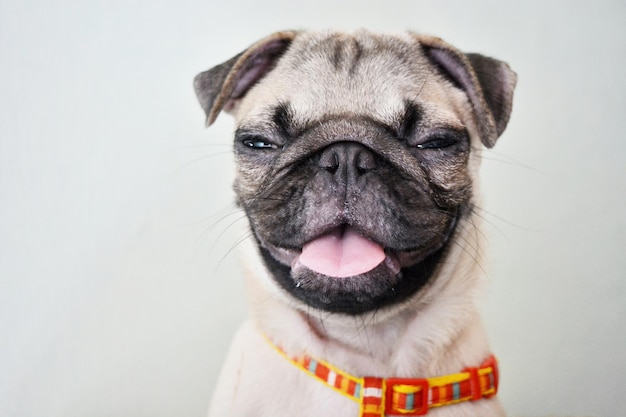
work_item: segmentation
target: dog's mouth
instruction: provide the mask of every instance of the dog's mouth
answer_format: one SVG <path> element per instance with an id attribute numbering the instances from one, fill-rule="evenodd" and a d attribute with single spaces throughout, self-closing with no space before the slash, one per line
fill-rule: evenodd
<path id="1" fill-rule="evenodd" d="M 384 261 L 395 274 L 400 273 L 400 266 L 397 257 L 386 253 L 383 246 L 365 237 L 350 226 L 341 226 L 310 241 L 303 246 L 301 253 L 292 264 L 292 273 L 297 274 L 299 268 L 305 267 L 317 273 L 336 278 L 344 278 L 364 274 L 374 269 Z"/>
<path id="2" fill-rule="evenodd" d="M 355 315 L 379 309 L 386 306 L 400 302 L 414 294 L 426 285 L 445 253 L 456 223 L 456 217 L 451 223 L 446 237 L 425 247 L 406 250 L 397 250 L 383 245 L 366 236 L 354 227 L 343 225 L 331 229 L 306 242 L 301 249 L 285 249 L 261 242 L 261 253 L 277 282 L 288 292 L 308 305 L 322 310 Z"/>

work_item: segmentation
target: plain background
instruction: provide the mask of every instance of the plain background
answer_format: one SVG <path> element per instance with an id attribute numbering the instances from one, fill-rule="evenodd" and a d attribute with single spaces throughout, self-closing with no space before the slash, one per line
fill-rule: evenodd
<path id="1" fill-rule="evenodd" d="M 483 215 L 489 240 L 489 292 L 485 298 L 484 318 L 502 369 L 501 399 L 512 416 L 620 416 L 626 407 L 626 262 L 625 184 L 626 123 L 626 3 L 622 1 L 416 1 L 272 1 L 0 0 L 0 417 L 203 416 L 231 335 L 246 315 L 235 245 L 246 236 L 230 188 L 233 169 L 230 148 L 232 121 L 225 114 L 207 131 L 190 82 L 195 74 L 227 59 L 272 31 L 290 28 L 368 29 L 391 32 L 410 30 L 436 34 L 465 50 L 485 53 L 509 62 L 520 76 L 511 123 L 495 149 L 483 154 Z"/>

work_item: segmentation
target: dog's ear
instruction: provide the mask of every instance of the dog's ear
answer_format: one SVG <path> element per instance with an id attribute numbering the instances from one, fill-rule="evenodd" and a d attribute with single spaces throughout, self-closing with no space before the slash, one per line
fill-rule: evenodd
<path id="1" fill-rule="evenodd" d="M 231 110 L 237 100 L 242 98 L 253 85 L 275 67 L 276 62 L 285 52 L 297 34 L 294 30 L 276 33 L 263 39 L 224 63 L 199 74 L 194 78 L 194 88 L 199 101 L 206 114 L 206 121 L 207 127 L 213 123 L 222 109 L 226 111 Z"/>
<path id="2" fill-rule="evenodd" d="M 513 92 L 516 84 L 517 76 L 506 63 L 501 61 L 478 54 L 465 54 L 436 37 L 416 35 L 430 61 L 436 65 L 445 77 L 451 81 L 458 87 L 465 91 L 474 110 L 483 144 L 490 148 L 494 146 L 498 137 L 502 134 L 505 129 L 509 119 L 512 107 Z"/>

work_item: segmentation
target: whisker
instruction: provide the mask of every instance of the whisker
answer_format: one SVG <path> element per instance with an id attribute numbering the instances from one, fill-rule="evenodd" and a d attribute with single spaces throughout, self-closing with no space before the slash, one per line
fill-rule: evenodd
<path id="1" fill-rule="evenodd" d="M 233 153 L 229 151 L 223 151 L 221 152 L 217 152 L 209 154 L 205 154 L 199 157 L 189 161 L 180 166 L 171 173 L 172 177 L 178 174 L 182 171 L 189 168 L 197 163 L 205 161 L 214 158 L 219 157 Z"/>
<path id="2" fill-rule="evenodd" d="M 220 224 L 220 222 L 224 221 L 228 218 L 238 214 L 241 215 L 243 211 L 239 210 L 234 211 L 224 215 L 219 219 L 215 222 L 203 230 L 198 236 L 196 240 L 196 248 L 199 249 L 203 240 Z M 246 216 L 240 216 L 228 225 L 223 230 L 219 235 L 218 238 L 221 238 L 229 228 L 236 223 L 242 220 Z M 217 241 L 217 239 L 215 240 L 209 251 L 209 256 L 213 248 Z"/>
<path id="3" fill-rule="evenodd" d="M 515 223 L 503 217 L 499 216 L 494 213 L 487 210 L 481 207 L 475 206 L 476 209 L 480 210 L 481 213 L 475 213 L 480 217 L 486 221 L 492 226 L 497 227 L 494 223 L 489 221 L 485 215 L 489 216 L 520 230 L 531 232 L 539 232 L 539 230 L 526 227 Z M 484 215 L 480 214 L 483 213 Z"/>
<path id="4" fill-rule="evenodd" d="M 218 243 L 233 226 L 238 223 L 245 219 L 246 219 L 246 214 L 242 211 L 243 212 L 239 212 L 240 216 L 235 219 L 228 224 L 219 234 L 214 240 L 210 247 L 208 251 L 208 256 L 211 257 L 214 252 L 216 248 Z"/>
<path id="5" fill-rule="evenodd" d="M 488 150 L 480 147 L 474 148 L 473 146 L 472 152 L 479 154 L 478 156 L 483 160 L 491 161 L 518 167 L 530 170 L 530 171 L 539 172 L 541 171 L 520 161 L 510 156 L 492 149 Z"/>
<path id="6" fill-rule="evenodd" d="M 221 258 L 218 262 L 214 270 L 214 275 L 216 275 L 219 269 L 227 257 L 240 245 L 252 236 L 252 231 L 248 231 L 241 236 L 240 236 Z"/>
<path id="7" fill-rule="evenodd" d="M 222 143 L 198 143 L 196 144 L 180 145 L 175 147 L 175 149 L 180 150 L 194 149 L 201 148 L 221 148 L 228 149 L 230 152 L 232 149 L 232 144 Z"/>
<path id="8" fill-rule="evenodd" d="M 187 222 L 182 224 L 181 226 L 188 227 L 193 226 L 197 226 L 207 222 L 212 221 L 216 218 L 215 222 L 219 222 L 224 218 L 237 212 L 242 210 L 233 202 L 231 202 L 220 209 L 215 211 L 215 213 L 205 217 Z M 213 227 L 214 225 L 209 226 Z M 221 216 L 218 218 L 216 217 Z"/>

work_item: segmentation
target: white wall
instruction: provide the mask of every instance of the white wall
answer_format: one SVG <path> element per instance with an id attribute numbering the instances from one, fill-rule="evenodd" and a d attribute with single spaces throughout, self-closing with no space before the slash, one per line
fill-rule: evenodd
<path id="1" fill-rule="evenodd" d="M 501 398 L 512 415 L 622 415 L 626 404 L 622 392 L 626 383 L 626 256 L 625 189 L 626 3 L 615 1 L 342 1 L 179 1 L 94 0 L 90 1 L 4 0 L 0 2 L 0 416 L 204 416 L 219 366 L 235 326 L 245 316 L 239 265 L 230 250 L 245 233 L 237 228 L 241 216 L 231 205 L 232 162 L 229 147 L 232 122 L 224 115 L 211 130 L 203 129 L 203 116 L 191 88 L 193 75 L 231 57 L 261 36 L 282 28 L 366 28 L 385 31 L 414 30 L 437 34 L 465 50 L 483 52 L 508 61 L 520 76 L 511 123 L 500 143 L 484 156 L 484 213 L 490 239 L 491 289 L 485 304 L 485 317 L 494 347 L 502 362 Z"/>

